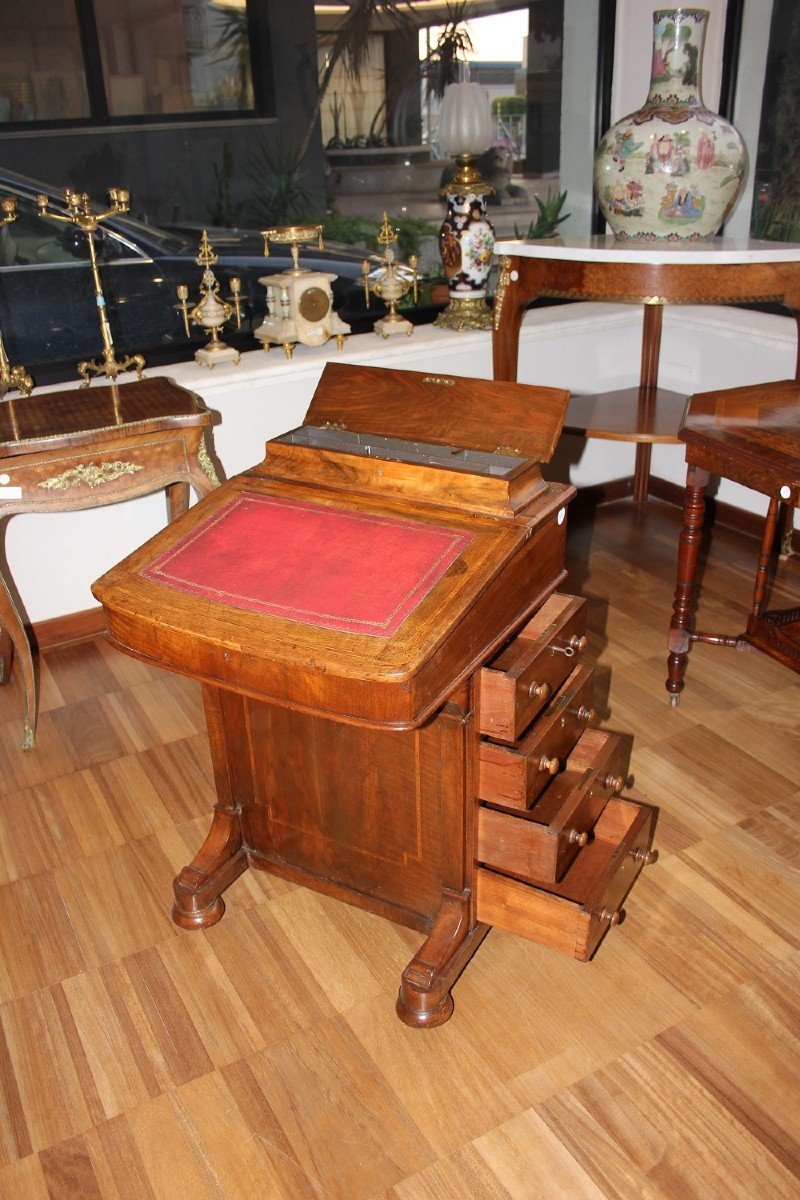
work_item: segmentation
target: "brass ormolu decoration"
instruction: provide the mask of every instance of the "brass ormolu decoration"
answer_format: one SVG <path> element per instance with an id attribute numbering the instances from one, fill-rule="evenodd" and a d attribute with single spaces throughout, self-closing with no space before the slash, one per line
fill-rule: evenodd
<path id="1" fill-rule="evenodd" d="M 33 380 L 23 366 L 11 366 L 3 343 L 2 333 L 0 333 L 0 398 L 5 395 L 8 390 L 17 389 L 25 396 L 29 395 L 34 385 Z M 0 220 L 0 227 L 17 220 L 17 201 L 15 197 L 3 197 L 0 201 L 0 208 L 4 216 Z"/>
<path id="2" fill-rule="evenodd" d="M 345 335 L 350 333 L 350 326 L 343 322 L 333 308 L 332 282 L 337 278 L 336 274 L 299 267 L 299 245 L 316 241 L 319 250 L 324 250 L 323 225 L 310 224 L 270 228 L 262 231 L 265 257 L 269 257 L 269 244 L 290 245 L 293 266 L 283 272 L 259 279 L 267 290 L 267 310 L 264 320 L 254 334 L 268 352 L 271 345 L 282 345 L 287 358 L 291 359 L 295 343 L 299 343 L 314 347 L 322 345 L 332 337 L 336 337 L 337 349 L 342 349 Z"/>
<path id="3" fill-rule="evenodd" d="M 182 313 L 187 339 L 190 335 L 190 322 L 206 330 L 209 336 L 208 344 L 194 353 L 195 361 L 212 369 L 217 362 L 231 361 L 237 364 L 240 360 L 239 351 L 221 341 L 219 333 L 234 312 L 237 330 L 241 328 L 240 292 L 242 283 L 236 276 L 230 279 L 231 292 L 230 303 L 219 296 L 219 284 L 212 270 L 218 259 L 208 238 L 207 231 L 203 230 L 196 263 L 204 268 L 200 289 L 201 299 L 190 309 L 188 303 L 189 289 L 184 285 L 178 285 L 177 294 L 180 302 L 177 308 Z"/>
<path id="4" fill-rule="evenodd" d="M 499 262 L 500 268 L 494 300 L 493 317 L 494 330 L 499 330 L 506 291 L 511 281 L 511 261 L 508 256 L 502 255 Z"/>
<path id="5" fill-rule="evenodd" d="M 202 469 L 214 487 L 218 487 L 220 482 L 217 475 L 216 470 L 208 452 L 204 438 L 201 436 L 198 451 L 198 460 Z"/>
<path id="6" fill-rule="evenodd" d="M 120 360 L 116 358 L 98 266 L 94 235 L 102 223 L 109 217 L 128 212 L 130 193 L 125 189 L 111 187 L 108 191 L 109 206 L 100 213 L 93 211 L 89 195 L 68 188 L 64 190 L 68 213 L 64 215 L 51 210 L 47 195 L 38 195 L 36 199 L 40 215 L 54 221 L 74 225 L 86 235 L 91 270 L 103 346 L 102 359 L 80 361 L 77 366 L 78 372 L 83 378 L 83 387 L 89 387 L 90 375 L 104 375 L 113 380 L 124 371 L 135 370 L 138 378 L 142 378 L 145 360 L 141 354 L 127 356 Z"/>
<path id="7" fill-rule="evenodd" d="M 385 210 L 382 215 L 382 223 L 377 238 L 378 243 L 385 247 L 384 254 L 377 260 L 382 268 L 377 279 L 370 282 L 370 260 L 364 259 L 362 266 L 362 277 L 367 307 L 370 301 L 370 290 L 388 306 L 390 312 L 375 323 L 374 332 L 386 338 L 393 334 L 405 333 L 409 337 L 413 332 L 413 324 L 397 313 L 398 303 L 412 289 L 415 304 L 418 299 L 418 261 L 416 256 L 410 256 L 406 270 L 411 270 L 411 280 L 403 273 L 404 265 L 397 261 L 392 245 L 397 240 L 397 233 L 390 223 L 388 214 Z"/>
<path id="8" fill-rule="evenodd" d="M 109 462 L 81 464 L 65 471 L 59 475 L 48 478 L 38 483 L 37 487 L 52 490 L 64 491 L 83 484 L 92 489 L 114 481 L 126 474 L 134 474 L 143 469 L 140 465 L 122 460 L 115 460 Z"/>

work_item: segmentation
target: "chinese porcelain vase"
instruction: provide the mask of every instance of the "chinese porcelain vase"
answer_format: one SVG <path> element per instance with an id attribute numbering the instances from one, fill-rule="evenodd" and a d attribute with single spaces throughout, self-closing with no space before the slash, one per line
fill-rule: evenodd
<path id="1" fill-rule="evenodd" d="M 614 124 L 602 139 L 594 159 L 594 184 L 603 214 L 619 240 L 684 242 L 713 238 L 728 215 L 743 185 L 746 166 L 746 151 L 740 135 L 728 121 L 704 107 L 701 94 L 701 62 L 708 12 L 702 9 L 687 8 L 655 11 L 650 91 L 643 107 Z"/>

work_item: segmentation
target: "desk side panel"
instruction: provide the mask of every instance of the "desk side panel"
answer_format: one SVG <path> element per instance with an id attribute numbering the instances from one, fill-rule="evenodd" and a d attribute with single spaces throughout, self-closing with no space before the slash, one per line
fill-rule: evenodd
<path id="1" fill-rule="evenodd" d="M 242 830 L 253 864 L 421 930 L 427 930 L 440 907 L 443 887 L 463 891 L 466 796 L 466 744 L 470 714 L 455 704 L 448 704 L 420 729 L 409 731 L 366 729 L 252 700 L 247 704 L 250 732 L 252 785 L 242 789 Z"/>

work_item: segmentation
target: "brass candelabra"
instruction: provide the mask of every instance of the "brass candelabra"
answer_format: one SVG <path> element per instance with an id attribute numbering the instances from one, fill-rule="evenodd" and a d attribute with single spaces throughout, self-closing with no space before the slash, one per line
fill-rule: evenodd
<path id="1" fill-rule="evenodd" d="M 63 214 L 51 210 L 47 195 L 39 195 L 36 199 L 40 215 L 52 220 L 75 226 L 87 236 L 89 258 L 103 346 L 103 358 L 78 362 L 77 370 L 84 380 L 82 386 L 89 387 L 90 375 L 104 375 L 113 380 L 121 373 L 127 370 L 135 370 L 141 380 L 146 359 L 140 354 L 127 356 L 120 360 L 116 358 L 98 266 L 94 235 L 102 223 L 110 217 L 128 212 L 130 194 L 126 189 L 112 188 L 108 191 L 109 207 L 101 212 L 93 211 L 89 195 L 69 188 L 65 190 L 67 213 Z"/>
<path id="2" fill-rule="evenodd" d="M 364 259 L 362 265 L 362 278 L 366 303 L 369 308 L 370 290 L 390 308 L 388 314 L 374 323 L 374 333 L 387 338 L 394 334 L 404 333 L 409 337 L 413 332 L 413 324 L 397 312 L 397 305 L 411 289 L 416 304 L 418 297 L 418 258 L 413 255 L 409 257 L 407 267 L 397 261 L 392 245 L 397 239 L 397 233 L 390 223 L 388 214 L 385 210 L 382 215 L 382 223 L 377 238 L 378 243 L 386 248 L 382 256 L 374 256 L 373 260 L 380 264 L 378 277 L 373 282 L 370 278 L 370 259 Z M 411 280 L 405 275 L 404 270 L 411 270 Z"/>
<path id="3" fill-rule="evenodd" d="M 200 286 L 200 299 L 191 309 L 188 302 L 189 290 L 186 285 L 178 285 L 177 292 L 179 303 L 177 307 L 182 315 L 187 339 L 190 335 L 190 323 L 195 324 L 207 331 L 209 338 L 207 345 L 195 352 L 195 360 L 211 369 L 217 362 L 230 361 L 238 363 L 240 359 L 239 351 L 220 340 L 219 333 L 234 312 L 237 329 L 241 328 L 241 314 L 240 301 L 241 281 L 234 276 L 230 281 L 231 292 L 230 303 L 219 296 L 219 284 L 211 268 L 219 261 L 208 238 L 207 231 L 203 230 L 196 263 L 204 268 Z"/>
<path id="4" fill-rule="evenodd" d="M 0 399 L 10 390 L 17 389 L 25 396 L 29 395 L 34 385 L 32 379 L 23 366 L 11 366 L 4 346 L 2 332 L 0 332 Z M 8 224 L 16 220 L 18 214 L 16 197 L 4 197 L 0 202 L 0 206 L 3 216 L 0 220 L 0 227 Z"/>

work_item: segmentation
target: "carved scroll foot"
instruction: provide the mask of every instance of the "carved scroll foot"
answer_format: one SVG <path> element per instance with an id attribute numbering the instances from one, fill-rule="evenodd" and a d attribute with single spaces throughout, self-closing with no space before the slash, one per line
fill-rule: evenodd
<path id="1" fill-rule="evenodd" d="M 200 851 L 191 864 L 182 869 L 173 884 L 175 899 L 172 911 L 173 921 L 183 929 L 192 929 L 208 927 L 218 922 L 224 913 L 224 903 L 220 895 L 246 868 L 248 863 L 242 836 L 238 812 L 217 808 L 211 829 Z"/>
<path id="2" fill-rule="evenodd" d="M 445 1023 L 452 1014 L 454 1006 L 450 991 L 464 967 L 488 931 L 489 925 L 481 924 L 469 928 L 470 893 L 468 889 L 460 894 L 444 888 L 441 905 L 430 934 L 418 953 L 403 973 L 396 1008 L 397 1016 L 407 1025 L 418 1028 L 431 1028 Z"/>

